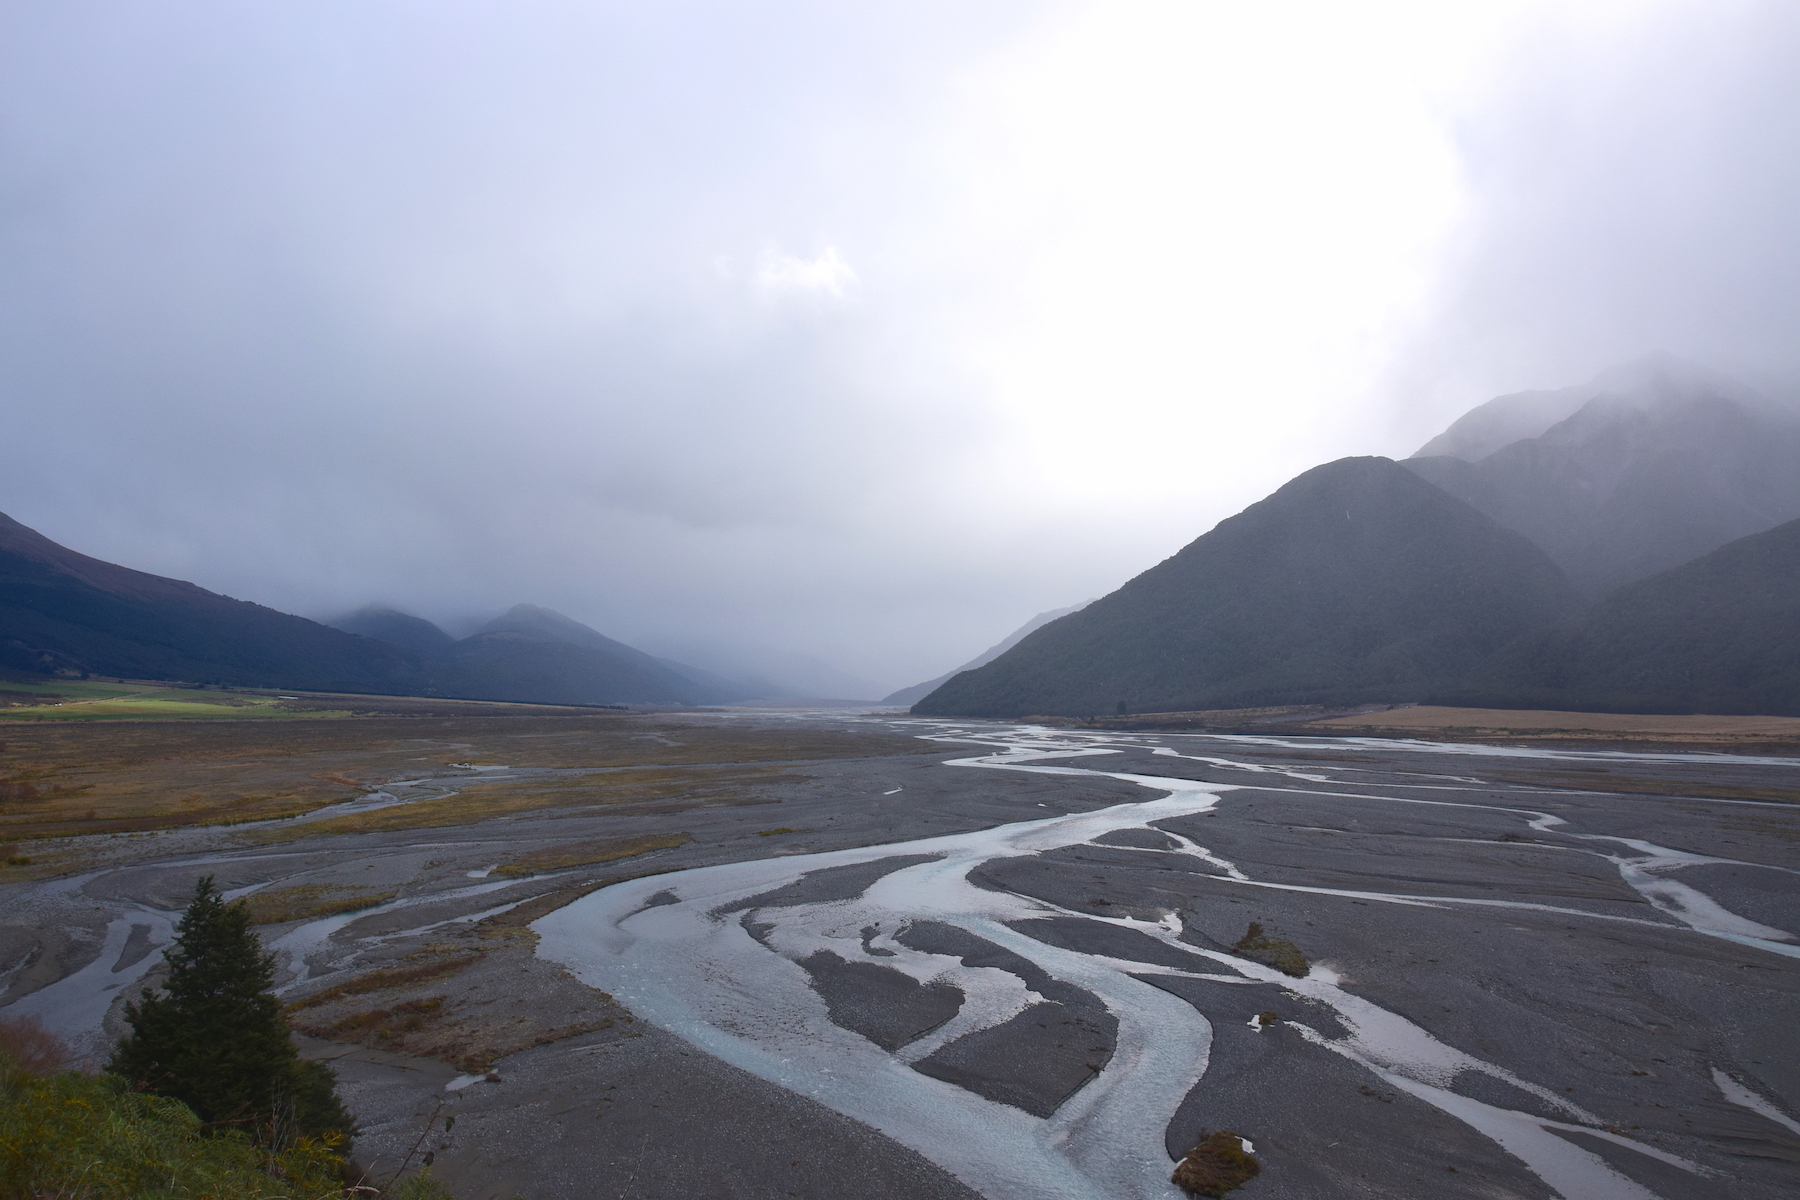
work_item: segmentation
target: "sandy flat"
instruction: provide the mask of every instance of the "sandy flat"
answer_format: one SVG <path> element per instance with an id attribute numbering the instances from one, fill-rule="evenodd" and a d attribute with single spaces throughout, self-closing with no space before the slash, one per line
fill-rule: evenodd
<path id="1" fill-rule="evenodd" d="M 1756 738 L 1800 741 L 1800 718 L 1763 716 L 1610 714 L 1528 710 L 1498 710 L 1433 706 L 1415 706 L 1376 713 L 1351 715 L 1320 720 L 1312 724 L 1339 729 L 1422 730 L 1486 730 L 1540 733 L 1563 732 L 1646 735 L 1656 737 Z"/>

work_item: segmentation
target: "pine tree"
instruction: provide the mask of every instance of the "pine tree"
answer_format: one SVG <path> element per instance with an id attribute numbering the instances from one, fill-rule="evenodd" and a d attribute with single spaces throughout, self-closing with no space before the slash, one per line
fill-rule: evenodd
<path id="1" fill-rule="evenodd" d="M 177 927 L 177 936 L 164 955 L 170 970 L 161 996 L 145 988 L 140 1002 L 127 1004 L 125 1017 L 134 1032 L 116 1047 L 107 1069 L 144 1090 L 181 1100 L 213 1128 L 241 1129 L 258 1142 L 280 1146 L 296 1135 L 354 1134 L 354 1123 L 335 1093 L 335 1074 L 323 1064 L 301 1060 L 271 989 L 276 965 L 251 927 L 248 909 L 242 902 L 226 904 L 207 875 L 197 881 L 194 896 Z"/>

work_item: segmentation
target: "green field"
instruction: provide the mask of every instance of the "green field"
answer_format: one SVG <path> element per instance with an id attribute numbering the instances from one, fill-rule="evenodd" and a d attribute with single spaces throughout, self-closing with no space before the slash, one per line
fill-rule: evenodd
<path id="1" fill-rule="evenodd" d="M 82 680 L 22 680 L 17 677 L 0 681 L 0 722 L 21 722 L 120 719 L 273 718 L 307 718 L 350 715 L 347 711 L 292 704 L 277 694 L 230 692 L 165 684 Z M 288 693 L 297 700 L 300 694 Z"/>

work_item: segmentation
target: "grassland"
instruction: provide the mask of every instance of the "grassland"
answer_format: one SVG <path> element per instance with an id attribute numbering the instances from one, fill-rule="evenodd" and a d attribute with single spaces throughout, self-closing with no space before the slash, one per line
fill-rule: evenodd
<path id="1" fill-rule="evenodd" d="M 303 702 L 300 695 L 186 687 L 170 684 L 72 680 L 32 681 L 15 677 L 0 681 L 0 723 L 142 719 L 301 719 L 350 715 L 350 710 L 320 708 L 312 697 Z"/>
<path id="2" fill-rule="evenodd" d="M 252 922 L 256 924 L 274 924 L 352 912 L 374 907 L 393 898 L 397 893 L 392 890 L 381 891 L 370 889 L 314 884 L 275 890 L 258 891 L 246 898 Z"/>
<path id="3" fill-rule="evenodd" d="M 1800 717 L 1634 714 L 1488 709 L 1417 705 L 1376 712 L 1326 718 L 1311 723 L 1321 730 L 1392 735 L 1399 732 L 1414 736 L 1452 735 L 1461 739 L 1490 739 L 1551 738 L 1577 740 L 1620 740 L 1649 742 L 1739 744 L 1800 744 Z"/>
<path id="4" fill-rule="evenodd" d="M 647 806 L 639 811 L 673 813 L 708 804 L 759 803 L 752 789 L 759 784 L 787 783 L 802 778 L 775 766 L 737 768 L 655 768 L 611 771 L 588 776 L 510 784 L 473 781 L 455 795 L 372 811 L 259 830 L 252 835 L 259 843 L 272 844 L 323 835 L 376 833 L 469 825 L 492 818 L 549 810 L 586 813 L 600 807 Z"/>
<path id="5" fill-rule="evenodd" d="M 47 721 L 0 726 L 0 843 L 20 844 L 47 837 L 251 822 L 298 815 L 350 799 L 387 780 L 436 774 L 457 763 L 503 764 L 518 767 L 632 769 L 535 784 L 505 784 L 471 776 L 460 796 L 305 824 L 309 833 L 453 825 L 501 813 L 601 805 L 755 802 L 754 785 L 772 778 L 777 764 L 936 750 L 928 743 L 894 735 L 693 722 L 648 715 L 456 701 L 315 697 L 296 702 L 327 710 L 317 720 Z M 342 698 L 362 706 L 354 716 L 331 716 L 329 706 Z"/>
<path id="6" fill-rule="evenodd" d="M 597 864 L 634 856 L 658 849 L 674 848 L 693 840 L 687 832 L 631 838 L 619 838 L 552 846 L 527 853 L 494 868 L 492 874 L 506 876 L 528 876 L 544 872 Z"/>

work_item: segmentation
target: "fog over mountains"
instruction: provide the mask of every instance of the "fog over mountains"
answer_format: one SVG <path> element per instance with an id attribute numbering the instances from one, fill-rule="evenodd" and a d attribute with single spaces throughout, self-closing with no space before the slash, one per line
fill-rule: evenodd
<path id="1" fill-rule="evenodd" d="M 417 654 L 387 642 L 356 636 L 262 606 L 213 593 L 195 585 L 117 566 L 69 550 L 0 514 L 0 667 L 41 672 L 88 672 L 122 677 L 289 687 L 327 691 L 398 692 L 414 690 L 423 683 L 423 666 Z"/>
<path id="2" fill-rule="evenodd" d="M 1736 538 L 1800 517 L 1800 417 L 1769 408 L 1745 387 L 1678 360 L 1661 357 L 1613 369 L 1584 387 L 1504 397 L 1473 411 L 1407 461 L 1408 468 L 1540 545 L 1590 598 L 1694 558 Z M 1517 439 L 1493 447 L 1495 437 L 1518 431 Z"/>
<path id="3" fill-rule="evenodd" d="M 900 689 L 882 699 L 883 705 L 912 705 L 958 674 L 981 667 L 1016 645 L 1026 636 L 1054 620 L 1078 611 L 1086 606 L 1091 600 L 1079 604 L 1038 614 L 1018 629 L 962 666 L 928 681 Z"/>
<path id="4" fill-rule="evenodd" d="M 887 697 L 922 714 L 1003 717 L 1439 700 L 1499 706 L 1800 713 L 1800 415 L 1704 369 L 1663 355 L 1615 368 L 1582 386 L 1502 396 L 1473 410 L 1407 460 L 1349 457 L 1309 470 L 1102 599 L 1041 615 L 961 668 Z M 86 557 L 0 516 L 0 667 L 23 670 L 350 692 L 379 692 L 578 705 L 697 705 L 868 696 L 861 682 L 796 655 L 784 680 L 779 651 L 695 644 L 703 665 L 630 646 L 549 609 L 521 603 L 460 638 L 417 616 L 373 605 L 325 624 Z"/>
<path id="5" fill-rule="evenodd" d="M 1316 467 L 1084 610 L 1049 624 L 991 663 L 955 677 L 914 707 L 920 714 L 988 716 L 1237 708 L 1296 703 L 1348 704 L 1434 690 L 1459 680 L 1507 642 L 1576 609 L 1580 600 L 1553 562 L 1529 541 L 1386 458 L 1351 458 Z"/>
<path id="6" fill-rule="evenodd" d="M 1347 459 L 1313 469 L 1086 609 L 1045 626 L 983 666 L 954 676 L 913 707 L 920 714 L 1009 716 L 1450 699 L 1482 704 L 1651 711 L 1800 712 L 1799 627 L 1791 597 L 1799 566 L 1800 481 L 1800 417 L 1709 371 L 1665 355 L 1613 368 L 1586 385 L 1500 397 L 1472 411 L 1406 461 Z"/>
<path id="7" fill-rule="evenodd" d="M 383 608 L 369 607 L 328 625 L 210 592 L 195 585 L 105 563 L 61 546 L 0 514 L 0 668 L 37 673 L 87 673 L 129 678 L 360 693 L 407 694 L 577 705 L 634 704 L 695 705 L 752 699 L 756 690 L 684 664 L 655 658 L 550 610 L 520 604 L 459 641 L 422 618 Z"/>

